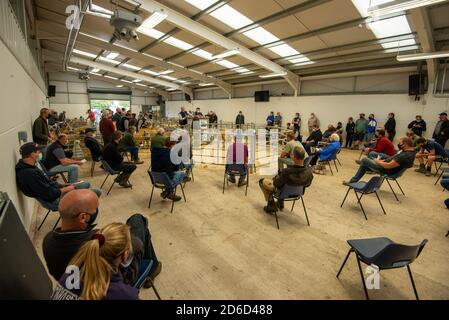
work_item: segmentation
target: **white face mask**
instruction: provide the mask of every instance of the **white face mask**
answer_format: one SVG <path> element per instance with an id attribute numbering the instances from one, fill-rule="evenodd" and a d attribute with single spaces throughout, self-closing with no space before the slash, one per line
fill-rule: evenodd
<path id="1" fill-rule="evenodd" d="M 43 155 L 41 152 L 38 157 L 38 161 L 42 161 L 43 159 Z"/>

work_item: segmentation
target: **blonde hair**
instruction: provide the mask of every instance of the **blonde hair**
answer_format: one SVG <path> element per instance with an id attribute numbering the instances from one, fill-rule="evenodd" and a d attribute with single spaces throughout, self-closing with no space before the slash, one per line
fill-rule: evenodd
<path id="1" fill-rule="evenodd" d="M 88 300 L 101 300 L 106 296 L 109 286 L 111 277 L 113 272 L 114 262 L 127 250 L 131 251 L 131 239 L 129 226 L 121 223 L 110 223 L 98 232 L 98 237 L 104 236 L 104 243 L 101 244 L 101 240 L 93 239 L 84 243 L 77 253 L 68 264 L 77 266 L 80 270 L 80 281 L 82 284 L 82 289 L 81 298 Z"/>

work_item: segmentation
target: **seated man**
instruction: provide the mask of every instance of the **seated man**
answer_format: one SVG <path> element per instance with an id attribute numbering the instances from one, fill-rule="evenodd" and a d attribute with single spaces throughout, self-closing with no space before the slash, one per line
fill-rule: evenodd
<path id="1" fill-rule="evenodd" d="M 45 237 L 43 241 L 43 253 L 50 274 L 58 281 L 65 272 L 68 264 L 83 244 L 92 239 L 93 234 L 97 233 L 99 229 L 94 229 L 96 225 L 93 224 L 98 213 L 99 199 L 94 193 L 88 190 L 76 190 L 64 197 L 59 204 L 59 211 L 61 218 L 61 227 L 49 232 Z M 162 265 L 157 258 L 151 240 L 151 235 L 148 229 L 148 220 L 140 214 L 134 214 L 125 222 L 130 226 L 132 245 L 132 255 L 128 265 L 121 265 L 120 270 L 125 283 L 132 284 L 136 281 L 139 271 L 140 261 L 143 259 L 151 259 L 155 262 L 149 274 L 149 278 L 153 279 L 160 273 Z M 149 287 L 151 282 L 147 281 L 143 287 Z"/>
<path id="2" fill-rule="evenodd" d="M 291 153 L 293 152 L 294 148 L 298 146 L 304 149 L 302 143 L 296 140 L 295 139 L 295 133 L 290 131 L 287 135 L 287 141 L 288 141 L 284 147 L 279 158 L 278 159 L 278 170 L 284 169 L 283 168 L 285 163 L 288 167 L 293 165 L 293 161 L 291 158 Z M 305 152 L 305 159 L 309 156 L 307 152 Z"/>
<path id="3" fill-rule="evenodd" d="M 128 130 L 127 131 L 122 139 L 120 143 L 120 149 L 130 153 L 131 155 L 131 160 L 136 164 L 141 164 L 145 163 L 143 161 L 139 159 L 139 146 L 136 141 L 134 137 L 135 131 L 136 133 L 136 127 L 134 126 L 129 126 Z"/>
<path id="4" fill-rule="evenodd" d="M 312 128 L 312 132 L 308 138 L 307 138 L 305 143 L 304 146 L 305 151 L 309 154 L 311 154 L 311 147 L 313 147 L 317 146 L 320 141 L 321 141 L 323 136 L 321 131 L 318 126 L 313 126 Z"/>
<path id="5" fill-rule="evenodd" d="M 165 130 L 161 127 L 157 129 L 157 131 L 156 135 L 151 138 L 151 147 L 152 151 L 154 148 L 164 148 L 167 138 L 163 135 L 165 134 Z"/>
<path id="6" fill-rule="evenodd" d="M 327 130 L 326 129 L 322 136 L 322 140 L 328 141 L 329 137 L 334 133 L 336 133 L 337 129 L 331 124 L 329 124 Z"/>
<path id="7" fill-rule="evenodd" d="M 385 159 L 395 155 L 396 151 L 393 144 L 386 136 L 385 130 L 381 129 L 377 129 L 375 133 L 376 143 L 374 147 L 369 147 L 365 148 L 363 152 L 371 159 L 376 159 L 374 158 L 380 157 L 381 159 Z M 360 164 L 361 160 L 356 160 L 356 164 Z"/>
<path id="8" fill-rule="evenodd" d="M 274 193 L 282 188 L 285 184 L 291 185 L 309 187 L 313 179 L 312 169 L 305 167 L 304 168 L 305 150 L 298 146 L 293 149 L 291 156 L 294 165 L 281 170 L 281 172 L 272 179 L 266 178 L 259 180 L 259 185 L 267 202 L 267 206 L 263 207 L 265 212 L 270 213 L 277 211 L 277 207 L 282 210 L 284 206 L 282 201 L 275 203 L 273 196 Z"/>
<path id="9" fill-rule="evenodd" d="M 85 145 L 90 151 L 92 156 L 92 160 L 95 161 L 99 161 L 103 154 L 103 147 L 98 141 L 95 137 L 96 132 L 96 128 L 87 128 L 85 131 L 85 137 L 84 141 Z"/>
<path id="10" fill-rule="evenodd" d="M 248 169 L 248 155 L 249 157 L 248 148 L 246 145 L 242 143 L 242 138 L 241 134 L 237 133 L 235 137 L 235 142 L 228 147 L 227 154 L 226 168 L 228 171 L 228 165 L 233 164 L 237 166 L 239 173 L 239 178 L 238 187 L 243 186 L 247 184 L 246 177 L 246 173 Z M 230 172 L 228 176 L 228 181 L 232 183 L 236 183 L 235 177 L 234 173 Z"/>
<path id="11" fill-rule="evenodd" d="M 420 137 L 413 132 L 411 130 L 406 133 L 406 136 L 412 140 L 413 144 L 414 147 L 416 152 L 419 152 L 420 148 L 420 147 L 417 142 L 417 141 Z"/>
<path id="12" fill-rule="evenodd" d="M 437 142 L 430 139 L 426 139 L 422 137 L 417 140 L 417 145 L 420 146 L 420 151 L 416 155 L 416 157 L 420 163 L 420 167 L 414 171 L 421 173 L 425 173 L 426 176 L 431 176 L 431 170 L 433 162 L 437 159 L 443 159 L 448 157 L 443 147 Z M 424 161 L 427 157 L 427 169 L 425 166 Z"/>
<path id="13" fill-rule="evenodd" d="M 166 144 L 164 148 L 157 148 L 152 150 L 151 161 L 151 172 L 165 172 L 172 181 L 172 182 L 177 183 L 190 181 L 190 178 L 188 178 L 186 172 L 180 170 L 180 166 L 172 163 L 170 155 L 172 149 L 176 142 L 169 139 L 167 139 Z M 163 199 L 167 198 L 174 201 L 180 201 L 182 197 L 175 195 L 175 190 L 171 188 L 167 188 L 160 194 Z"/>
<path id="14" fill-rule="evenodd" d="M 413 147 L 412 142 L 409 138 L 405 137 L 399 140 L 398 146 L 400 150 L 397 154 L 392 157 L 383 160 L 379 157 L 375 159 L 363 158 L 361 162 L 360 166 L 355 176 L 350 179 L 350 181 L 344 181 L 343 184 L 346 185 L 350 183 L 358 182 L 364 175 L 367 171 L 371 171 L 382 175 L 386 174 L 389 175 L 394 175 L 405 169 L 413 167 L 414 162 L 416 153 Z"/>
<path id="15" fill-rule="evenodd" d="M 129 179 L 131 175 L 136 169 L 136 164 L 129 162 L 124 162 L 123 157 L 120 152 L 118 147 L 122 137 L 122 133 L 116 130 L 113 134 L 112 142 L 108 143 L 105 147 L 103 153 L 103 158 L 109 165 L 112 169 L 116 171 L 120 171 L 120 174 L 115 178 L 115 182 L 119 183 L 119 185 L 125 188 L 129 188 L 133 186 L 129 183 Z"/>
<path id="16" fill-rule="evenodd" d="M 68 183 L 74 183 L 78 181 L 78 172 L 79 168 L 78 165 L 82 165 L 83 161 L 73 160 L 68 157 L 67 149 L 68 137 L 66 134 L 60 134 L 57 140 L 47 147 L 43 163 L 46 169 L 52 174 L 68 172 Z"/>
<path id="17" fill-rule="evenodd" d="M 21 158 L 16 165 L 16 181 L 18 187 L 26 196 L 41 200 L 42 202 L 52 204 L 57 206 L 62 196 L 75 189 L 86 189 L 90 187 L 89 182 L 84 182 L 73 184 L 62 185 L 55 181 L 49 179 L 36 165 L 37 162 L 41 153 L 41 148 L 36 143 L 30 142 L 21 146 L 20 150 Z M 98 198 L 102 195 L 100 190 L 92 189 L 97 194 Z"/>
<path id="18" fill-rule="evenodd" d="M 322 149 L 317 149 L 317 152 L 313 155 L 311 160 L 310 163 L 311 166 L 315 166 L 317 164 L 318 160 L 322 161 L 326 161 L 330 159 L 333 155 L 335 155 L 340 148 L 341 146 L 339 141 L 340 139 L 338 134 L 334 133 L 329 138 L 330 143 L 329 143 Z M 318 166 L 315 173 L 322 173 L 318 171 L 325 169 L 323 168 L 325 167 Z"/>

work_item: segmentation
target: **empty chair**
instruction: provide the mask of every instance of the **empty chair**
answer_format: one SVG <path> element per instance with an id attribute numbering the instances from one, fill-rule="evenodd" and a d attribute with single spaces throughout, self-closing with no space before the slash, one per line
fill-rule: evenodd
<path id="1" fill-rule="evenodd" d="M 297 200 L 301 199 L 308 226 L 310 226 L 310 225 L 306 209 L 303 198 L 303 196 L 305 192 L 305 187 L 303 186 L 289 185 L 285 184 L 281 189 L 277 191 L 273 194 L 273 198 L 279 201 L 280 200 L 285 202 L 292 201 L 293 203 L 292 205 L 291 212 L 293 211 L 295 203 Z M 277 212 L 276 210 L 274 213 L 276 221 L 277 227 L 280 230 L 279 226 Z"/>
<path id="2" fill-rule="evenodd" d="M 39 160 L 38 163 L 42 170 L 45 174 L 46 175 L 50 178 L 57 177 L 59 176 L 63 179 L 64 183 L 68 183 L 68 181 L 64 174 L 62 172 L 54 173 L 50 173 L 45 166 L 42 161 Z"/>
<path id="3" fill-rule="evenodd" d="M 364 275 L 361 266 L 360 261 L 367 265 L 375 265 L 379 270 L 393 269 L 407 267 L 415 295 L 417 300 L 419 300 L 418 294 L 415 285 L 411 270 L 410 265 L 419 255 L 428 241 L 427 239 L 423 240 L 420 245 L 411 246 L 395 243 L 391 240 L 382 236 L 381 238 L 357 239 L 347 241 L 350 247 L 349 251 L 337 274 L 337 278 L 338 278 L 344 267 L 351 253 L 355 253 L 356 255 L 358 267 L 362 281 L 366 298 L 369 300 L 368 292 L 366 286 Z"/>
<path id="4" fill-rule="evenodd" d="M 229 185 L 228 176 L 231 174 L 235 176 L 239 176 L 242 174 L 240 170 L 243 166 L 244 170 L 244 174 L 246 175 L 246 179 L 245 196 L 247 196 L 247 194 L 249 183 L 249 171 L 247 166 L 246 165 L 238 164 L 226 164 L 225 167 L 224 177 L 223 184 L 223 193 L 224 195 L 225 185 Z"/>
<path id="5" fill-rule="evenodd" d="M 107 175 L 104 180 L 100 188 L 100 189 L 103 188 L 104 185 L 109 176 L 119 175 L 121 171 L 117 171 L 111 168 L 111 167 L 105 160 L 101 159 L 100 161 L 101 161 L 103 168 L 106 171 Z M 108 196 L 109 194 L 112 189 L 112 188 L 116 182 L 115 180 L 114 180 L 109 189 L 107 193 Z"/>
<path id="6" fill-rule="evenodd" d="M 389 181 L 395 181 L 400 190 L 403 195 L 405 195 L 405 194 L 397 179 L 401 177 L 403 175 L 407 168 L 405 168 L 393 175 L 386 175 L 388 174 L 382 175 L 382 176 L 389 186 L 393 194 L 397 201 L 399 201 L 399 200 L 392 186 Z"/>
<path id="7" fill-rule="evenodd" d="M 139 274 L 137 279 L 133 286 L 134 287 L 138 289 L 140 289 L 146 281 L 150 281 L 152 287 L 154 292 L 159 300 L 161 300 L 160 296 L 153 282 L 149 276 L 149 273 L 155 261 L 147 259 L 143 259 L 140 263 L 139 270 Z"/>
<path id="8" fill-rule="evenodd" d="M 158 188 L 163 190 L 168 188 L 174 190 L 174 195 L 176 196 L 177 187 L 180 185 L 183 196 L 185 203 L 186 199 L 183 186 L 182 187 L 182 182 L 176 183 L 173 182 L 165 172 L 153 172 L 149 170 L 148 169 L 148 173 L 150 177 L 152 184 L 152 189 L 149 202 L 148 208 L 150 208 L 152 200 L 154 189 L 154 188 Z M 175 201 L 173 196 L 171 210 L 171 213 L 173 213 L 174 203 Z"/>
<path id="9" fill-rule="evenodd" d="M 367 182 L 361 181 L 347 184 L 348 190 L 342 202 L 341 207 L 342 207 L 351 189 L 353 189 L 361 209 L 363 213 L 366 220 L 367 220 L 366 214 L 361 202 L 362 197 L 367 194 L 375 193 L 384 214 L 386 214 L 383 206 L 379 196 L 377 192 L 382 184 L 383 182 L 383 177 L 377 176 L 372 178 Z M 358 193 L 361 193 L 360 197 L 359 198 Z"/>
<path id="10" fill-rule="evenodd" d="M 50 212 L 58 212 L 58 204 L 57 204 L 53 202 L 47 202 L 43 200 L 39 199 L 36 199 L 42 206 L 43 207 L 48 210 L 44 218 L 38 228 L 38 232 L 39 231 L 46 220 Z M 53 228 L 53 230 L 56 228 L 61 218 L 59 215 L 58 219 Z"/>

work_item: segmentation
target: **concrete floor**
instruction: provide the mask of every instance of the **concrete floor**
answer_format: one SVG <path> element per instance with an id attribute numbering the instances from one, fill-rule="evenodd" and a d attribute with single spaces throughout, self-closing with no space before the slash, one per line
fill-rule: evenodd
<path id="1" fill-rule="evenodd" d="M 342 183 L 353 175 L 358 166 L 354 162 L 360 152 L 343 150 L 339 157 L 343 166 L 337 174 L 316 176 L 304 198 L 311 225 L 307 226 L 301 203 L 296 203 L 293 214 L 287 209 L 279 215 L 280 231 L 276 227 L 274 216 L 263 213 L 264 200 L 257 183 L 259 175 L 251 175 L 248 196 L 244 197 L 244 189 L 230 185 L 222 195 L 223 166 L 199 165 L 194 170 L 195 181 L 187 184 L 186 191 L 187 203 L 179 202 L 175 204 L 174 213 L 170 213 L 171 202 L 160 198 L 159 192 L 155 193 L 151 209 L 147 209 L 151 186 L 148 174 L 148 154 L 142 156 L 145 161 L 132 176 L 133 190 L 114 187 L 109 196 L 102 195 L 98 221 L 99 226 L 118 221 L 125 222 L 130 214 L 140 212 L 149 218 L 152 238 L 158 257 L 163 263 L 162 271 L 155 282 L 162 299 L 365 299 L 355 257 L 350 258 L 339 280 L 335 276 L 348 250 L 347 239 L 385 236 L 403 244 L 418 244 L 425 238 L 429 240 L 421 255 L 412 265 L 415 282 L 421 299 L 449 299 L 449 238 L 444 237 L 449 227 L 449 213 L 442 202 L 449 194 L 443 192 L 440 186 L 434 186 L 435 178 L 426 177 L 410 170 L 399 180 L 407 196 L 400 196 L 401 203 L 397 203 L 387 185 L 383 186 L 380 195 L 387 213 L 383 214 L 374 194 L 362 199 L 369 221 L 365 220 L 352 192 L 342 210 L 340 204 L 347 189 Z M 381 272 L 380 290 L 369 290 L 371 299 L 415 299 L 406 268 Z M 42 257 L 42 238 L 52 227 L 57 217 L 53 214 L 35 236 L 35 245 Z M 81 178 L 92 182 L 93 187 L 99 187 L 105 174 L 97 167 L 94 178 L 88 177 L 90 162 L 82 168 Z M 156 299 L 152 289 L 142 289 L 139 296 L 143 299 Z M 41 209 L 35 219 L 35 224 L 41 221 L 44 213 Z"/>

